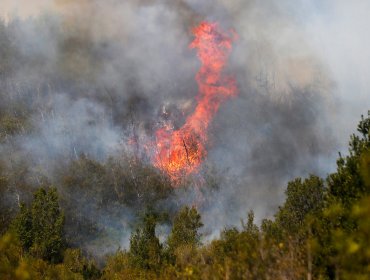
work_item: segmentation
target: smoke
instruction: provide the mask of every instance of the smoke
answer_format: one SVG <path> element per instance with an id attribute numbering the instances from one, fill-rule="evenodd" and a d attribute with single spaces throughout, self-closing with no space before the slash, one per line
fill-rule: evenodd
<path id="1" fill-rule="evenodd" d="M 40 117 L 35 120 L 33 126 L 36 131 L 22 142 L 21 149 L 26 150 L 35 155 L 43 170 L 49 168 L 54 159 L 66 156 L 72 158 L 82 154 L 87 154 L 92 158 L 98 160 L 104 160 L 115 152 L 120 142 L 120 136 L 117 130 L 110 124 L 109 115 L 102 107 L 83 98 L 72 102 L 64 95 L 55 95 L 52 102 L 50 115 L 41 112 Z"/>
<path id="2" fill-rule="evenodd" d="M 335 84 L 334 88 L 335 96 L 335 110 L 331 111 L 331 121 L 335 128 L 335 132 L 341 147 L 347 146 L 348 139 L 348 135 L 358 123 L 358 115 L 362 114 L 366 115 L 370 104 L 369 100 L 370 88 L 368 80 L 370 72 L 370 64 L 368 63 L 370 56 L 370 51 L 369 49 L 370 41 L 367 35 L 367 31 L 370 26 L 370 21 L 366 15 L 366 10 L 370 9 L 370 3 L 367 1 L 354 1 L 352 4 L 341 0 L 339 1 L 325 1 L 322 10 L 318 5 L 309 7 L 311 12 L 309 19 L 304 25 L 311 39 L 310 43 L 317 57 L 324 62 Z"/>
<path id="3" fill-rule="evenodd" d="M 323 176 L 334 170 L 337 151 L 345 151 L 348 135 L 353 131 L 360 114 L 369 108 L 370 43 L 367 34 L 370 24 L 367 14 L 370 4 L 365 1 L 291 1 L 224 0 L 210 1 L 148 1 L 83 1 L 11 1 L 3 0 L 0 10 L 12 39 L 16 59 L 10 61 L 8 67 L 10 75 L 2 79 L 2 110 L 22 105 L 29 121 L 27 125 L 31 128 L 0 145 L 1 154 L 11 157 L 14 163 L 28 163 L 31 174 L 40 174 L 56 184 L 56 171 L 60 165 L 85 155 L 104 163 L 110 156 L 117 157 L 129 138 L 135 133 L 140 148 L 163 121 L 163 111 L 179 127 L 194 107 L 194 99 L 198 90 L 194 77 L 200 66 L 194 51 L 187 48 L 192 39 L 191 28 L 202 20 L 218 21 L 223 28 L 234 29 L 238 35 L 227 71 L 236 77 L 240 94 L 222 106 L 211 126 L 208 158 L 205 164 L 216 173 L 219 179 L 216 188 L 206 188 L 201 192 L 206 201 L 201 208 L 206 233 L 213 237 L 225 226 L 238 225 L 249 209 L 254 210 L 257 220 L 271 216 L 284 198 L 283 191 L 288 180 L 313 173 Z M 133 213 L 117 206 L 112 207 L 115 219 L 107 211 L 88 218 L 105 228 L 108 224 L 120 229 L 119 219 L 131 222 Z M 170 203 L 193 203 L 197 196 L 192 189 L 178 190 Z M 127 244 L 129 222 L 125 222 L 125 229 L 117 240 L 123 245 Z M 86 217 L 93 207 L 84 205 Z M 92 250 L 98 250 L 95 243 L 87 246 Z"/>

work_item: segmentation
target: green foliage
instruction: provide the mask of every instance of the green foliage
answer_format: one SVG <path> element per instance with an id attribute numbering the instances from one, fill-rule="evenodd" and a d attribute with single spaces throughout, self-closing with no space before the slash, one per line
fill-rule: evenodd
<path id="1" fill-rule="evenodd" d="M 118 274 L 122 272 L 122 271 L 129 270 L 130 266 L 129 255 L 127 252 L 120 250 L 119 249 L 116 253 L 107 257 L 106 265 L 105 265 L 103 273 L 103 279 L 116 279 L 118 278 Z"/>
<path id="2" fill-rule="evenodd" d="M 15 236 L 10 233 L 7 233 L 0 238 L 0 279 L 16 279 L 17 269 L 19 264 L 19 260 L 22 255 L 22 249 L 19 243 L 19 240 L 15 238 Z"/>
<path id="3" fill-rule="evenodd" d="M 152 167 L 139 162 L 135 159 L 127 158 L 124 162 L 116 160 L 110 159 L 104 164 L 98 162 L 89 158 L 82 154 L 78 159 L 74 161 L 65 169 L 60 171 L 59 176 L 63 186 L 69 193 L 70 197 L 78 193 L 80 200 L 87 200 L 97 208 L 102 208 L 110 203 L 118 203 L 126 205 L 133 208 L 144 209 L 153 206 L 159 201 L 168 197 L 173 191 L 169 180 L 163 176 Z"/>
<path id="4" fill-rule="evenodd" d="M 120 202 L 135 209 L 140 209 L 153 208 L 159 202 L 169 197 L 173 192 L 170 180 L 151 166 L 143 163 L 134 158 L 125 158 L 124 163 L 110 159 L 106 165 L 107 172 L 106 182 L 109 182 L 111 191 L 116 195 Z"/>
<path id="5" fill-rule="evenodd" d="M 252 211 L 248 215 L 247 223 L 242 222 L 242 232 L 235 228 L 225 229 L 221 234 L 221 238 L 212 242 L 210 245 L 210 255 L 212 258 L 214 273 L 218 279 L 226 278 L 231 279 L 241 279 L 244 277 L 248 279 L 260 279 L 262 276 L 262 269 L 261 271 L 263 260 L 260 249 L 261 243 L 260 232 L 258 228 L 254 223 L 254 216 Z"/>
<path id="6" fill-rule="evenodd" d="M 328 194 L 325 207 L 323 213 L 315 224 L 316 228 L 315 240 L 319 245 L 316 252 L 318 259 L 317 265 L 319 270 L 322 269 L 330 277 L 344 277 L 348 268 L 344 261 L 348 253 L 344 247 L 348 246 L 347 241 L 360 234 L 359 227 L 362 222 L 353 215 L 353 208 L 359 208 L 362 200 L 369 196 L 370 192 L 367 182 L 369 171 L 368 162 L 368 154 L 370 146 L 369 138 L 370 118 L 370 114 L 368 118 L 362 117 L 358 127 L 358 131 L 360 135 L 352 135 L 349 147 L 349 155 L 345 157 L 340 156 L 337 162 L 338 166 L 336 173 L 329 175 L 327 180 L 328 184 Z"/>
<path id="7" fill-rule="evenodd" d="M 13 212 L 7 201 L 8 198 L 7 193 L 9 190 L 9 184 L 7 174 L 6 176 L 4 169 L 3 164 L 0 160 L 0 235 L 4 233 L 7 229 L 11 221 L 12 216 L 13 218 L 12 212 Z"/>
<path id="8" fill-rule="evenodd" d="M 16 235 L 11 233 L 7 233 L 0 238 L 0 279 L 8 280 L 36 280 L 40 279 L 61 280 L 84 280 L 83 276 L 70 270 L 68 267 L 63 264 L 54 265 L 37 258 L 30 256 L 24 255 L 22 247 Z"/>
<path id="9" fill-rule="evenodd" d="M 157 279 L 158 277 L 157 272 L 146 269 L 139 268 L 132 265 L 130 253 L 124 251 L 118 250 L 115 254 L 108 257 L 101 279 L 105 280 L 116 279 Z"/>
<path id="10" fill-rule="evenodd" d="M 191 246 L 195 247 L 200 245 L 201 239 L 201 235 L 198 231 L 203 225 L 201 221 L 201 217 L 195 207 L 190 208 L 186 206 L 179 211 L 179 212 L 175 217 L 172 229 L 168 239 L 168 244 L 170 252 L 174 253 L 177 248 L 181 246 Z"/>
<path id="11" fill-rule="evenodd" d="M 32 216 L 31 210 L 24 204 L 22 203 L 20 206 L 20 211 L 17 216 L 15 220 L 15 228 L 19 238 L 19 240 L 24 250 L 28 251 L 31 247 L 34 241 L 33 231 Z"/>
<path id="12" fill-rule="evenodd" d="M 155 230 L 157 221 L 157 217 L 150 213 L 145 215 L 143 220 L 143 224 L 132 233 L 130 240 L 130 249 L 129 253 L 130 259 L 130 263 L 132 267 L 150 270 L 158 270 L 161 263 L 161 251 L 162 247 L 158 239 L 155 234 Z"/>
<path id="13" fill-rule="evenodd" d="M 360 136 L 354 134 L 351 136 L 351 140 L 349 144 L 349 155 L 345 157 L 340 156 L 337 162 L 338 167 L 336 173 L 330 175 L 328 178 L 329 191 L 333 198 L 344 205 L 347 209 L 362 196 L 370 193 L 370 188 L 367 188 L 364 182 L 367 177 L 365 171 L 365 177 L 362 176 L 361 162 L 366 161 L 370 148 L 370 138 L 369 134 L 370 124 L 370 115 L 365 119 L 363 115 L 357 129 L 360 134 Z"/>
<path id="14" fill-rule="evenodd" d="M 365 197 L 355 204 L 352 210 L 351 216 L 357 223 L 358 227 L 356 231 L 352 232 L 347 236 L 345 236 L 344 242 L 339 243 L 341 245 L 341 252 L 342 256 L 341 263 L 344 271 L 343 276 L 347 279 L 366 279 L 370 274 L 370 245 L 369 241 L 370 233 L 370 196 Z"/>
<path id="15" fill-rule="evenodd" d="M 360 172 L 366 186 L 367 190 L 370 190 L 370 150 L 368 149 L 361 155 L 360 162 Z"/>
<path id="16" fill-rule="evenodd" d="M 57 191 L 54 187 L 47 191 L 41 188 L 35 193 L 31 208 L 32 217 L 32 221 L 33 243 L 30 251 L 36 256 L 52 262 L 56 262 L 60 261 L 65 244 L 64 243 L 63 229 L 64 223 L 64 215 L 59 207 Z"/>
<path id="17" fill-rule="evenodd" d="M 325 188 L 323 180 L 316 176 L 312 175 L 303 181 L 300 177 L 289 183 L 286 192 L 286 200 L 283 206 L 281 207 L 276 215 L 276 220 L 281 226 L 285 230 L 290 234 L 296 234 L 301 230 L 306 230 L 304 226 L 307 222 L 308 216 L 316 216 L 322 209 L 324 205 Z"/>
<path id="18" fill-rule="evenodd" d="M 172 194 L 170 183 L 155 170 L 132 159 L 121 161 L 110 160 L 101 164 L 82 155 L 60 174 L 61 184 L 64 191 L 61 205 L 67 209 L 71 221 L 77 216 L 78 206 L 73 199 L 78 196 L 77 204 L 93 201 L 93 209 L 97 211 L 119 204 L 135 209 L 137 215 L 143 209 L 148 209 L 130 239 L 129 251 L 119 250 L 107 259 L 102 273 L 94 263 L 86 258 L 80 249 L 67 248 L 63 232 L 64 215 L 58 202 L 58 195 L 55 188 L 37 190 L 29 207 L 22 203 L 10 230 L 0 237 L 0 279 L 7 279 L 369 279 L 370 270 L 370 117 L 361 119 L 358 128 L 359 135 L 352 135 L 349 147 L 349 155 L 338 159 L 337 171 L 329 175 L 326 181 L 312 174 L 306 179 L 298 178 L 288 183 L 285 203 L 278 209 L 273 220 L 263 220 L 260 227 L 255 224 L 253 211 L 249 213 L 239 228 L 223 229 L 220 238 L 202 246 L 199 229 L 203 226 L 200 215 L 195 207 L 184 207 L 174 216 L 172 228 L 166 241 L 162 245 L 156 235 L 156 225 L 164 220 L 152 207 Z M 17 176 L 6 174 L 4 165 L 0 165 L 0 189 L 2 194 L 6 194 L 10 185 L 23 185 L 25 181 L 15 179 L 26 173 L 21 167 Z M 80 235 L 84 234 L 82 227 L 75 227 Z"/>
<path id="19" fill-rule="evenodd" d="M 122 160 L 116 160 L 110 159 L 105 163 L 98 162 L 86 156 L 82 155 L 76 160 L 71 162 L 69 166 L 60 170 L 58 178 L 61 182 L 61 188 L 65 191 L 60 204 L 65 208 L 66 218 L 66 225 L 70 229 L 70 233 L 67 237 L 68 242 L 75 246 L 104 235 L 104 231 L 91 221 L 86 213 L 81 213 L 81 208 L 87 209 L 83 206 L 88 205 L 89 213 L 104 213 L 109 212 L 111 216 L 115 215 L 114 209 L 118 206 L 122 206 L 127 207 L 138 216 L 143 209 L 152 208 L 161 201 L 169 197 L 173 191 L 169 181 L 153 168 L 129 158 Z M 121 212 L 117 212 L 117 220 L 120 219 Z"/>
<path id="20" fill-rule="evenodd" d="M 20 212 L 16 218 L 14 223 L 14 227 L 23 248 L 34 256 L 55 263 L 61 261 L 63 251 L 65 244 L 63 228 L 64 224 L 64 215 L 59 206 L 57 192 L 55 188 L 50 188 L 48 191 L 42 188 L 41 188 L 34 193 L 34 198 L 29 209 L 25 205 L 21 205 Z"/>
<path id="21" fill-rule="evenodd" d="M 101 274 L 100 270 L 96 267 L 95 263 L 86 259 L 83 255 L 81 250 L 79 249 L 73 249 L 69 248 L 65 250 L 64 255 L 63 264 L 66 268 L 74 273 L 76 273 L 82 275 L 84 279 L 99 279 L 101 275 Z"/>

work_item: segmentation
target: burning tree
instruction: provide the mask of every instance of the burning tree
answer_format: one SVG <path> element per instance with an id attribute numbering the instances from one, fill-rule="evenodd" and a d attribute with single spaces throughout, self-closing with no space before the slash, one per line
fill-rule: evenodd
<path id="1" fill-rule="evenodd" d="M 156 130 L 156 140 L 155 144 L 156 152 L 153 158 L 153 164 L 160 169 L 167 173 L 173 181 L 177 181 L 182 177 L 198 171 L 203 159 L 207 156 L 206 144 L 208 140 L 208 131 L 209 125 L 220 106 L 226 99 L 236 95 L 237 91 L 236 82 L 233 77 L 228 76 L 223 73 L 225 67 L 232 49 L 232 43 L 236 36 L 235 32 L 226 32 L 220 29 L 217 23 L 203 22 L 192 31 L 195 37 L 194 41 L 190 44 L 190 48 L 197 49 L 197 54 L 202 66 L 196 76 L 199 92 L 197 98 L 197 105 L 193 113 L 188 116 L 183 126 L 177 130 L 167 126 Z"/>

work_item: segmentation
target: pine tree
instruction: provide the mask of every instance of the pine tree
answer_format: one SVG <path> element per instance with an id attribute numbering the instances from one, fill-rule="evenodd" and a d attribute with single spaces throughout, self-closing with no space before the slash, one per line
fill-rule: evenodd
<path id="1" fill-rule="evenodd" d="M 16 232 L 24 249 L 36 257 L 49 261 L 53 263 L 61 261 L 63 250 L 65 247 L 64 233 L 63 229 L 64 225 L 64 215 L 59 206 L 57 190 L 51 187 L 48 191 L 43 188 L 41 188 L 34 193 L 34 198 L 30 208 L 27 208 L 23 203 L 19 213 L 14 222 Z"/>
<path id="2" fill-rule="evenodd" d="M 130 249 L 129 253 L 130 257 L 130 262 L 133 267 L 141 268 L 144 269 L 157 270 L 161 263 L 161 250 L 162 248 L 158 238 L 157 238 L 155 234 L 155 230 L 157 219 L 155 215 L 151 214 L 146 214 L 143 221 L 143 225 L 136 230 L 131 236 L 130 241 Z"/>
<path id="3" fill-rule="evenodd" d="M 203 225 L 201 221 L 201 217 L 195 207 L 190 208 L 187 206 L 180 210 L 180 211 L 176 216 L 174 220 L 173 227 L 168 239 L 168 243 L 169 249 L 172 253 L 180 246 L 184 246 L 184 245 L 197 247 L 201 244 L 201 235 L 198 231 Z"/>

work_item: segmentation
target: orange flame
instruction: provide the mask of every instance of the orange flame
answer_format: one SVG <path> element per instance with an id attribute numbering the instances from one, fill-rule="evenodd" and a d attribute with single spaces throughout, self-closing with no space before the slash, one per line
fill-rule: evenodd
<path id="1" fill-rule="evenodd" d="M 201 67 L 196 76 L 199 92 L 197 98 L 197 105 L 194 112 L 188 116 L 184 125 L 179 130 L 174 130 L 170 127 L 161 128 L 156 131 L 156 153 L 153 159 L 153 164 L 158 168 L 166 172 L 173 181 L 177 181 L 183 176 L 188 175 L 197 171 L 207 154 L 205 146 L 208 139 L 207 131 L 210 123 L 222 103 L 228 98 L 236 95 L 237 91 L 236 81 L 231 77 L 224 75 L 223 72 L 232 48 L 232 42 L 236 36 L 234 32 L 230 35 L 220 29 L 217 23 L 203 22 L 192 30 L 195 38 L 189 47 L 193 49 L 197 49 L 197 55 L 201 63 Z"/>

